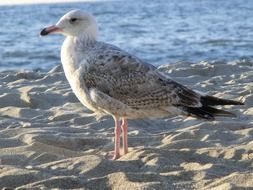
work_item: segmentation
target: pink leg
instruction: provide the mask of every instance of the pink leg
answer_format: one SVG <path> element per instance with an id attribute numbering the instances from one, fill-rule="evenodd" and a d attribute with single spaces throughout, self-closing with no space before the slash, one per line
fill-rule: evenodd
<path id="1" fill-rule="evenodd" d="M 120 157 L 120 131 L 121 133 L 120 128 L 120 123 L 118 118 L 116 117 L 114 117 L 115 124 L 114 135 L 115 133 L 114 146 L 114 154 L 112 158 L 112 160 L 115 160 Z"/>
<path id="2" fill-rule="evenodd" d="M 122 133 L 123 137 L 122 135 L 123 141 L 123 154 L 129 153 L 128 152 L 128 133 L 127 128 L 128 130 L 128 124 L 127 119 L 123 118 L 122 121 L 121 130 L 122 128 Z"/>

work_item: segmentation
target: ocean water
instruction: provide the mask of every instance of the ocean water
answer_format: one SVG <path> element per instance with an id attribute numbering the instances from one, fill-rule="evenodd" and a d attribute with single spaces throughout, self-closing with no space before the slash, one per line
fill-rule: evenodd
<path id="1" fill-rule="evenodd" d="M 114 44 L 135 55 L 155 65 L 160 65 L 166 63 L 170 63 L 182 60 L 194 62 L 205 60 L 220 60 L 251 59 L 253 52 L 253 0 L 247 0 L 158 0 L 130 0 L 126 1 L 112 1 L 54 4 L 7 6 L 0 6 L 0 70 L 13 69 L 45 69 L 47 70 L 60 63 L 60 47 L 65 37 L 58 35 L 53 35 L 41 38 L 39 35 L 40 30 L 47 25 L 54 24 L 63 14 L 72 9 L 79 8 L 90 12 L 95 15 L 99 25 L 100 32 L 99 39 Z"/>

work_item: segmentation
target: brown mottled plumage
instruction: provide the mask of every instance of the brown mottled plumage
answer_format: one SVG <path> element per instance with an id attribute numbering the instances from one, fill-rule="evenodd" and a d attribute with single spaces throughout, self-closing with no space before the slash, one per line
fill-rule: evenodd
<path id="1" fill-rule="evenodd" d="M 86 48 L 86 53 L 89 55 L 87 60 L 88 66 L 83 73 L 83 78 L 85 85 L 88 89 L 93 89 L 103 94 L 103 105 L 97 105 L 108 113 L 113 114 L 117 113 L 121 117 L 131 118 L 161 117 L 178 114 L 183 111 L 179 106 L 187 106 L 198 107 L 201 105 L 200 100 L 200 95 L 168 78 L 158 71 L 154 66 L 144 62 L 141 60 L 123 51 L 118 48 L 102 42 L 95 42 L 96 44 Z M 169 109 L 172 106 L 179 108 L 175 114 L 171 113 Z M 111 104 L 117 104 L 112 102 L 112 100 L 117 100 L 118 104 L 115 108 L 111 108 Z M 104 59 L 96 59 L 97 54 Z M 99 52 L 97 53 L 91 53 L 93 52 Z"/>
<path id="2" fill-rule="evenodd" d="M 157 70 L 154 66 L 147 63 L 136 57 L 131 55 L 115 46 L 105 43 L 97 41 L 97 26 L 94 18 L 90 15 L 79 10 L 74 10 L 63 16 L 56 25 L 46 28 L 41 31 L 41 35 L 46 35 L 50 33 L 61 33 L 67 36 L 62 47 L 61 54 L 61 58 L 66 77 L 70 84 L 73 91 L 79 100 L 88 108 L 92 110 L 99 116 L 107 115 L 108 114 L 113 116 L 115 123 L 115 150 L 112 158 L 116 159 L 120 157 L 120 118 L 122 121 L 121 127 L 123 135 L 123 154 L 128 153 L 127 132 L 127 119 L 144 118 L 153 118 L 166 117 L 179 114 L 190 115 L 206 119 L 214 119 L 215 116 L 233 116 L 232 113 L 210 107 L 216 105 L 241 105 L 242 103 L 234 101 L 221 99 L 210 96 L 203 96 L 184 86 L 170 79 L 162 73 Z"/>

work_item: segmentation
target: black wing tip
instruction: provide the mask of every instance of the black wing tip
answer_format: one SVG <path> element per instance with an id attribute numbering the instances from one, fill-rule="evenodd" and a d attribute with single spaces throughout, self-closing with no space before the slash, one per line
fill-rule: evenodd
<path id="1" fill-rule="evenodd" d="M 225 99 L 219 98 L 212 96 L 206 95 L 208 96 L 201 96 L 201 102 L 203 106 L 209 106 L 224 105 L 244 105 L 244 103 L 239 101 Z"/>

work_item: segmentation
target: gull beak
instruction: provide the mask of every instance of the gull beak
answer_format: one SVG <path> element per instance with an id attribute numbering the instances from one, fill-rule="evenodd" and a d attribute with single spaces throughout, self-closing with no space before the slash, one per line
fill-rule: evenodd
<path id="1" fill-rule="evenodd" d="M 40 36 L 45 36 L 51 33 L 58 33 L 62 31 L 62 30 L 54 25 L 47 27 L 43 29 L 40 33 Z"/>

